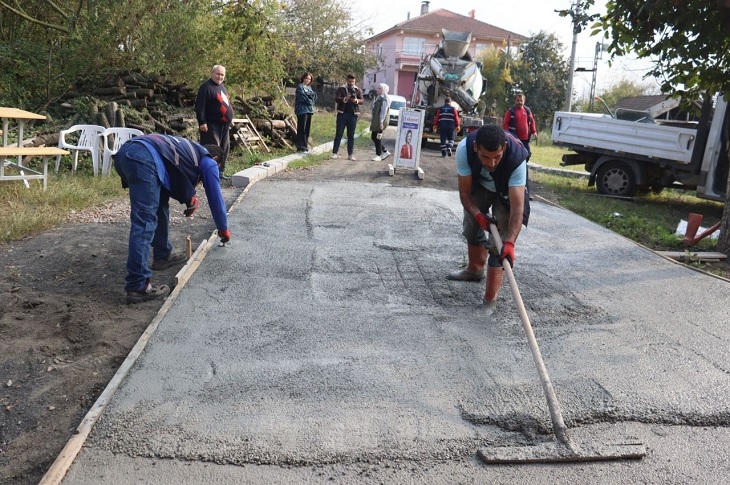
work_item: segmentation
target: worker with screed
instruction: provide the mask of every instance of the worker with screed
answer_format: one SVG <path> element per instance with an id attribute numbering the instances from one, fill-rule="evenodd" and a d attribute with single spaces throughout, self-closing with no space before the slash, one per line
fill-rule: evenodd
<path id="1" fill-rule="evenodd" d="M 523 225 L 527 225 L 529 214 L 529 202 L 526 195 L 526 160 L 528 153 L 519 140 L 496 125 L 485 125 L 462 140 L 456 149 L 456 163 L 460 201 L 464 209 L 463 234 L 466 239 L 468 252 L 468 265 L 463 269 L 448 274 L 449 279 L 461 281 L 481 281 L 484 277 L 484 268 L 487 264 L 487 283 L 483 302 L 489 311 L 494 310 L 503 278 L 502 261 L 507 260 L 513 268 L 515 261 L 515 243 Z M 488 235 L 490 224 L 496 224 L 503 244 L 499 253 L 495 243 Z"/>
<path id="2" fill-rule="evenodd" d="M 232 237 L 228 225 L 225 201 L 220 188 L 219 165 L 222 155 L 220 147 L 213 145 L 204 146 L 184 138 L 170 135 L 151 134 L 134 138 L 123 145 L 114 158 L 114 166 L 121 178 L 123 187 L 129 188 L 131 211 L 130 216 L 131 222 L 125 287 L 127 303 L 139 303 L 168 295 L 172 289 L 167 285 L 155 285 L 151 283 L 152 272 L 148 264 L 149 253 L 152 246 L 153 258 L 152 269 L 163 270 L 178 264 L 182 265 L 187 259 L 185 254 L 172 254 L 172 245 L 169 240 L 169 199 L 172 198 L 187 206 L 183 214 L 190 218 L 199 206 L 195 187 L 202 181 L 210 208 L 221 242 L 225 244 Z"/>

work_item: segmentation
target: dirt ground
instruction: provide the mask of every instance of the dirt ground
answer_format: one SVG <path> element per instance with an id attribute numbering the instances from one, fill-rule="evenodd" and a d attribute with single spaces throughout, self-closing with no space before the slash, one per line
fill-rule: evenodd
<path id="1" fill-rule="evenodd" d="M 0 452 L 0 484 L 37 484 L 162 305 L 162 301 L 152 301 L 137 305 L 126 305 L 123 288 L 128 236 L 128 200 L 122 199 L 102 209 L 72 215 L 68 223 L 50 231 L 7 245 L 0 246 Z M 420 163 L 426 175 L 419 181 L 412 171 L 399 171 L 392 177 L 388 175 L 386 162 L 369 162 L 375 151 L 362 149 L 355 152 L 358 161 L 330 160 L 314 168 L 285 171 L 275 176 L 307 180 L 345 180 L 386 183 L 401 186 L 420 186 L 457 191 L 453 158 L 442 159 L 438 150 L 424 150 Z M 202 189 L 201 206 L 192 220 L 182 217 L 182 207 L 172 207 L 171 240 L 176 249 L 184 251 L 186 236 L 191 236 L 194 249 L 215 230 Z M 242 192 L 229 184 L 224 185 L 224 195 L 229 207 Z M 169 283 L 180 268 L 176 267 L 155 274 L 155 280 Z M 233 238 L 247 229 L 232 227 Z M 538 195 L 542 188 L 533 187 Z"/>
<path id="2" fill-rule="evenodd" d="M 124 287 L 129 224 L 128 201 L 125 197 L 104 208 L 71 215 L 68 223 L 49 231 L 0 247 L 0 411 L 0 484 L 37 484 L 48 469 L 162 305 L 162 300 L 135 305 L 126 305 Z M 457 189 L 452 162 L 422 160 L 428 176 L 421 182 L 410 172 L 389 177 L 385 163 L 375 164 L 368 160 L 375 155 L 369 150 L 357 150 L 358 162 L 345 160 L 329 161 L 314 169 L 289 170 L 276 176 L 306 179 L 354 180 Z M 183 207 L 171 206 L 171 240 L 176 250 L 185 251 L 187 236 L 191 236 L 194 249 L 216 229 L 201 189 L 201 206 L 191 220 L 182 216 Z M 180 266 L 155 273 L 154 281 L 171 283 Z M 224 196 L 229 207 L 243 192 L 227 183 L 224 187 Z M 244 228 L 231 228 L 234 239 Z"/>

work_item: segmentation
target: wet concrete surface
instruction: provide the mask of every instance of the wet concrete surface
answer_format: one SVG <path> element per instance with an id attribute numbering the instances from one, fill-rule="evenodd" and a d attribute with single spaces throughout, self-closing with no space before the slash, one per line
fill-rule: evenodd
<path id="1" fill-rule="evenodd" d="M 146 349 L 113 398 L 65 478 L 64 484 L 139 483 L 520 483 L 543 481 L 554 483 L 721 483 L 730 481 L 729 384 L 730 284 L 671 262 L 563 209 L 533 200 L 530 225 L 518 239 L 515 275 L 573 441 L 587 445 L 643 443 L 649 454 L 641 461 L 538 465 L 485 465 L 477 456 L 478 449 L 553 443 L 551 420 L 537 374 L 506 278 L 495 313 L 487 317 L 480 305 L 484 284 L 448 281 L 444 276 L 464 263 L 466 251 L 460 233 L 461 208 L 457 191 L 370 182 L 271 176 L 253 185 L 229 214 L 236 238 L 229 246 L 212 248 L 160 323 Z"/>

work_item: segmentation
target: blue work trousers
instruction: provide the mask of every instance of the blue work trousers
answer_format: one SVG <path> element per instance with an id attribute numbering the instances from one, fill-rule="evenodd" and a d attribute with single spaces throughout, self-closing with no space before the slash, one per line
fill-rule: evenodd
<path id="1" fill-rule="evenodd" d="M 445 126 L 439 126 L 440 142 L 440 146 L 442 155 L 445 156 L 447 155 L 447 150 L 453 150 L 455 134 L 455 126 L 443 125 Z"/>
<path id="2" fill-rule="evenodd" d="M 129 186 L 129 193 L 131 209 L 131 220 L 125 289 L 129 291 L 141 291 L 153 275 L 148 262 L 151 246 L 154 259 L 163 260 L 170 256 L 172 248 L 169 238 L 169 197 L 160 180 L 155 162 L 148 149 L 140 143 L 128 143 L 116 154 L 114 166 L 125 184 Z"/>
<path id="3" fill-rule="evenodd" d="M 337 154 L 338 152 L 342 137 L 346 128 L 347 134 L 347 146 L 348 156 L 352 156 L 354 149 L 354 141 L 357 122 L 357 115 L 350 113 L 338 113 L 336 120 L 336 132 L 333 145 L 332 153 Z"/>

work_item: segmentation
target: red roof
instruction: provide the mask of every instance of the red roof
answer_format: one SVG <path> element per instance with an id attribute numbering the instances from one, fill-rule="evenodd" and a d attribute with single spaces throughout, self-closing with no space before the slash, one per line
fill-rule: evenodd
<path id="1" fill-rule="evenodd" d="M 506 39 L 509 37 L 514 41 L 526 41 L 528 38 L 524 36 L 486 23 L 467 16 L 455 13 L 445 9 L 438 9 L 397 24 L 390 28 L 374 36 L 369 40 L 389 34 L 394 30 L 403 30 L 423 32 L 439 32 L 443 29 L 460 32 L 471 32 L 473 38 Z"/>

